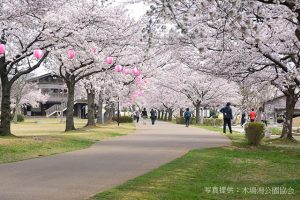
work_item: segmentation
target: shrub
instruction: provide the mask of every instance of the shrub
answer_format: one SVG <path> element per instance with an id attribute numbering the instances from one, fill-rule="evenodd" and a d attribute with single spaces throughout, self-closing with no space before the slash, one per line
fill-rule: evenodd
<path id="1" fill-rule="evenodd" d="M 259 145 L 265 134 L 265 125 L 263 123 L 257 122 L 253 122 L 251 123 L 247 123 L 245 127 L 245 135 L 250 145 Z"/>
<path id="2" fill-rule="evenodd" d="M 24 116 L 19 114 L 17 116 L 17 121 L 19 122 L 23 122 L 24 120 Z"/>
<path id="3" fill-rule="evenodd" d="M 221 126 L 223 125 L 223 121 L 222 119 L 212 118 L 205 118 L 203 121 L 203 125 L 210 126 Z"/>
<path id="4" fill-rule="evenodd" d="M 210 110 L 210 117 L 212 118 L 216 118 L 214 119 L 218 118 L 218 112 L 215 110 Z"/>
<path id="5" fill-rule="evenodd" d="M 176 124 L 185 124 L 185 118 L 183 117 L 176 117 Z M 192 117 L 190 121 L 190 124 L 195 124 L 196 123 L 196 119 Z"/>
<path id="6" fill-rule="evenodd" d="M 120 116 L 120 121 L 118 122 L 123 123 L 133 123 L 133 118 L 128 116 Z M 116 116 L 112 118 L 112 120 L 117 122 L 118 121 L 118 117 Z"/>

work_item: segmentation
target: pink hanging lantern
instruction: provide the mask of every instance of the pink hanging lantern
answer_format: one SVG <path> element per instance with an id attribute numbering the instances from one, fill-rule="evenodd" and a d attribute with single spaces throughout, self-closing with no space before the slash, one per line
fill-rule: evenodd
<path id="1" fill-rule="evenodd" d="M 5 45 L 4 44 L 0 44 L 0 55 L 5 54 Z"/>
<path id="2" fill-rule="evenodd" d="M 68 52 L 68 56 L 70 60 L 71 58 L 71 60 L 75 58 L 75 51 L 72 49 L 71 48 Z"/>
<path id="3" fill-rule="evenodd" d="M 106 59 L 106 63 L 110 65 L 113 64 L 113 58 L 111 57 L 107 57 Z"/>
<path id="4" fill-rule="evenodd" d="M 120 72 L 122 71 L 123 67 L 120 65 L 116 65 L 115 70 L 115 71 L 119 73 Z"/>
<path id="5" fill-rule="evenodd" d="M 132 74 L 135 75 L 137 75 L 138 71 L 138 70 L 135 66 L 133 70 L 132 69 Z"/>
<path id="6" fill-rule="evenodd" d="M 42 58 L 43 54 L 44 54 L 42 50 L 41 49 L 38 49 L 34 50 L 33 54 L 36 59 L 38 59 Z"/>
<path id="7" fill-rule="evenodd" d="M 92 48 L 91 49 L 92 53 L 96 54 L 97 53 L 97 49 L 94 47 Z"/>
<path id="8" fill-rule="evenodd" d="M 140 76 L 141 75 L 141 71 L 138 69 L 137 68 L 136 76 Z"/>
<path id="9" fill-rule="evenodd" d="M 123 69 L 123 73 L 126 75 L 130 74 L 130 70 L 124 67 Z"/>

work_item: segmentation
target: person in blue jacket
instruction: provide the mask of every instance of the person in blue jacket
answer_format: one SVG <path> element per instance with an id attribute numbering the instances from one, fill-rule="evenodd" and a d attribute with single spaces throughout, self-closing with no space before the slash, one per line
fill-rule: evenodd
<path id="1" fill-rule="evenodd" d="M 185 121 L 186 127 L 189 127 L 190 123 L 190 120 L 192 115 L 190 111 L 189 112 L 189 108 L 187 108 L 184 114 Z"/>
<path id="2" fill-rule="evenodd" d="M 230 132 L 231 133 L 232 133 L 231 122 L 231 121 L 233 118 L 232 110 L 230 106 L 232 105 L 230 104 L 232 103 L 228 102 L 225 107 L 223 107 L 220 111 L 222 114 L 223 112 L 223 133 L 226 134 L 226 126 L 227 124 Z"/>

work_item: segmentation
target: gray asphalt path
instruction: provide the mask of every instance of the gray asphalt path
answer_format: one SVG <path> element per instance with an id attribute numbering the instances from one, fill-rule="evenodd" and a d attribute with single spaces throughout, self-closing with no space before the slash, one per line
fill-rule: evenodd
<path id="1" fill-rule="evenodd" d="M 181 156 L 192 149 L 213 147 L 229 145 L 230 141 L 225 137 L 202 129 L 194 128 L 187 128 L 181 125 L 175 125 L 168 123 L 159 122 L 155 126 L 149 125 L 138 125 L 136 133 L 99 142 L 88 149 L 18 162 L 0 165 L 0 200 L 83 200 L 96 193 L 118 185 L 128 180 L 141 175 L 176 158 Z"/>

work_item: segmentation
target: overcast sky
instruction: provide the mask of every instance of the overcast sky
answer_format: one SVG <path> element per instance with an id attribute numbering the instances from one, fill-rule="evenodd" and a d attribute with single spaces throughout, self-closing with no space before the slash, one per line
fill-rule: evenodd
<path id="1" fill-rule="evenodd" d="M 147 7 L 143 4 L 145 3 L 137 3 L 135 4 L 128 5 L 127 4 L 126 9 L 128 9 L 129 14 L 134 18 L 137 19 L 144 15 L 146 13 Z"/>

